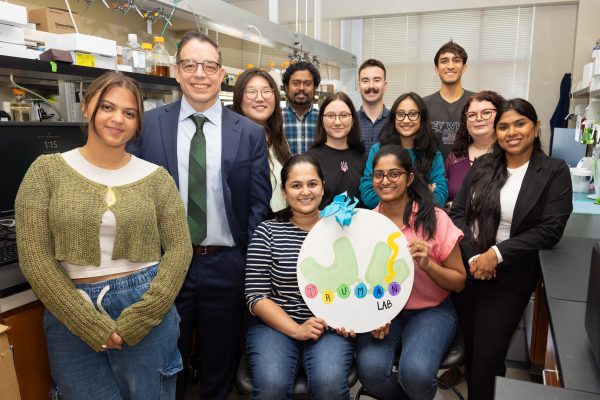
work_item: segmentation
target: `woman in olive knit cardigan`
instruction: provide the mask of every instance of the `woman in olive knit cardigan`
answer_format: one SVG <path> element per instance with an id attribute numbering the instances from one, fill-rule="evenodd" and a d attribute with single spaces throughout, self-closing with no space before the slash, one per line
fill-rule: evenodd
<path id="1" fill-rule="evenodd" d="M 47 308 L 44 324 L 53 379 L 62 399 L 157 399 L 174 398 L 175 375 L 182 367 L 177 345 L 179 317 L 173 303 L 186 275 L 192 251 L 184 208 L 174 181 L 164 169 L 126 153 L 125 145 L 141 132 L 142 99 L 138 83 L 116 72 L 109 72 L 96 79 L 90 86 L 82 102 L 82 113 L 89 120 L 86 145 L 65 153 L 40 156 L 31 166 L 22 182 L 15 205 L 19 259 L 22 270 L 36 294 Z"/>

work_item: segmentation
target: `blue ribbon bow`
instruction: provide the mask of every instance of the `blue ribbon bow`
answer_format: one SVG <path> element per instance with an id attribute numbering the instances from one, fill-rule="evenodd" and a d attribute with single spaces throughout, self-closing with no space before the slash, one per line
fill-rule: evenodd
<path id="1" fill-rule="evenodd" d="M 332 203 L 327 206 L 320 212 L 320 216 L 324 218 L 334 215 L 336 220 L 342 228 L 345 226 L 349 226 L 351 222 L 352 216 L 358 212 L 354 209 L 359 201 L 356 197 L 353 198 L 354 202 L 350 204 L 352 200 L 347 196 L 347 191 L 336 196 L 335 197 Z"/>

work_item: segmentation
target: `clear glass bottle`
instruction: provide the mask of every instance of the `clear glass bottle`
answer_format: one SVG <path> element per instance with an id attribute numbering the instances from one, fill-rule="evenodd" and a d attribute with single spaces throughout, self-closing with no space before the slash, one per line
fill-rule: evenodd
<path id="1" fill-rule="evenodd" d="M 31 107 L 30 103 L 25 100 L 25 91 L 17 88 L 13 88 L 12 91 L 14 97 L 10 104 L 11 112 L 13 121 L 30 121 L 30 113 Z"/>
<path id="2" fill-rule="evenodd" d="M 169 55 L 164 45 L 164 37 L 154 37 L 154 46 L 152 52 L 152 58 L 153 62 L 151 75 L 166 77 L 170 77 Z"/>
<path id="3" fill-rule="evenodd" d="M 143 42 L 141 45 L 142 49 L 144 50 L 146 62 L 146 69 L 145 73 L 148 74 L 152 74 L 152 68 L 153 64 L 152 55 L 152 45 L 151 43 Z"/>
<path id="4" fill-rule="evenodd" d="M 128 34 L 128 41 L 127 45 L 123 47 L 123 64 L 126 65 L 131 66 L 134 73 L 146 73 L 146 55 L 144 50 L 138 42 L 136 34 Z"/>

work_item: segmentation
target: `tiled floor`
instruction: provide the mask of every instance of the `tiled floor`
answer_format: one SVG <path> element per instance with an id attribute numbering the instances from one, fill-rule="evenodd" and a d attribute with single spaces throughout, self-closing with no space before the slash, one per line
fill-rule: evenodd
<path id="1" fill-rule="evenodd" d="M 529 371 L 524 369 L 508 368 L 506 376 L 512 379 L 531 381 Z M 452 391 L 448 390 L 438 390 L 438 391 L 434 400 L 456 400 L 456 397 Z M 193 387 L 187 392 L 186 400 L 197 400 L 197 387 Z M 249 399 L 249 396 L 238 395 L 234 389 L 227 400 L 244 400 Z M 468 399 L 466 382 L 461 382 L 458 386 L 458 388 L 465 398 Z M 351 397 L 353 400 L 360 386 L 359 382 L 351 388 Z M 372 400 L 372 398 L 367 396 L 362 396 L 360 400 Z"/>

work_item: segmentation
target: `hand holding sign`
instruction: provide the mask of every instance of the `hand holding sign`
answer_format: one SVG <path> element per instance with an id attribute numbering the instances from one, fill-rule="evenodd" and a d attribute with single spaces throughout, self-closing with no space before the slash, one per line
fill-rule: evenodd
<path id="1" fill-rule="evenodd" d="M 299 288 L 306 303 L 315 316 L 323 319 L 332 327 L 349 334 L 352 331 L 357 333 L 368 332 L 384 325 L 395 317 L 405 305 L 411 292 L 414 276 L 414 264 L 405 238 L 392 221 L 380 214 L 369 210 L 355 209 L 351 224 L 343 227 L 332 218 L 324 218 L 312 228 L 305 240 L 299 255 L 297 272 Z"/>

